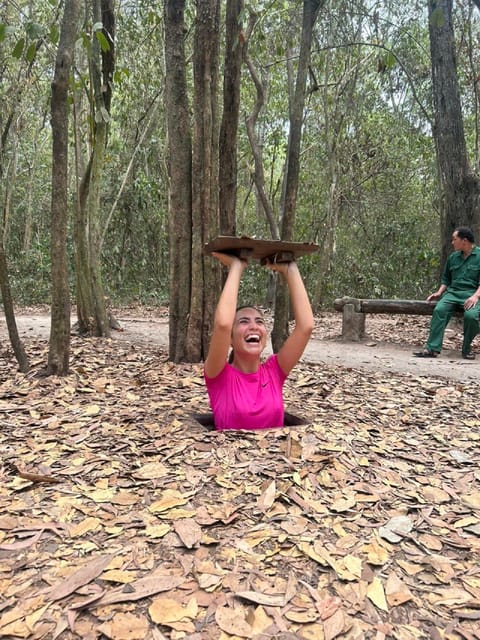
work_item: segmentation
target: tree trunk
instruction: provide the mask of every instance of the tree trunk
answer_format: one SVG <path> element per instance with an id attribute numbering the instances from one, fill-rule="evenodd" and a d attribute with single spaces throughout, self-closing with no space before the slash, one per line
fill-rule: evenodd
<path id="1" fill-rule="evenodd" d="M 7 326 L 11 344 L 16 358 L 19 365 L 19 370 L 23 373 L 27 373 L 29 369 L 29 361 L 22 342 L 19 336 L 14 313 L 14 308 L 9 281 L 7 263 L 4 251 L 3 242 L 0 237 L 0 288 L 2 296 L 2 300 L 5 316 Z"/>
<path id="2" fill-rule="evenodd" d="M 257 120 L 265 104 L 265 100 L 266 88 L 253 64 L 248 51 L 248 44 L 256 23 L 257 17 L 255 13 L 250 13 L 249 23 L 244 48 L 244 59 L 255 87 L 256 91 L 256 99 L 251 113 L 246 119 L 246 128 L 251 148 L 255 166 L 253 178 L 256 190 L 257 209 L 261 205 L 269 226 L 271 237 L 275 239 L 280 239 L 280 233 L 275 215 L 274 209 L 269 199 L 265 185 L 265 175 L 264 170 L 262 145 L 258 138 L 256 131 Z"/>
<path id="3" fill-rule="evenodd" d="M 190 187 L 192 178 L 192 149 L 184 41 L 185 26 L 184 22 L 185 0 L 166 0 L 164 6 L 165 30 L 166 104 L 168 146 L 169 200 L 169 239 L 170 261 L 169 294 L 170 301 L 169 316 L 169 358 L 174 362 L 180 362 L 186 358 L 186 346 L 187 326 L 190 307 L 191 272 L 192 212 L 192 196 Z"/>
<path id="4" fill-rule="evenodd" d="M 93 334 L 93 325 L 94 321 L 93 314 L 94 303 L 92 290 L 90 284 L 90 266 L 88 232 L 89 225 L 88 218 L 87 198 L 88 194 L 88 186 L 90 182 L 91 160 L 90 160 L 79 187 L 74 209 L 74 217 L 73 230 L 75 254 L 76 294 L 78 327 L 81 334 Z"/>
<path id="5" fill-rule="evenodd" d="M 329 158 L 329 170 L 328 172 L 330 181 L 326 215 L 325 230 L 321 246 L 317 281 L 312 305 L 315 310 L 321 305 L 322 298 L 327 292 L 328 281 L 332 270 L 336 243 L 336 230 L 340 214 L 340 199 L 339 178 L 341 172 L 335 150 L 331 150 L 333 151 Z"/>
<path id="6" fill-rule="evenodd" d="M 52 146 L 52 185 L 51 230 L 52 290 L 51 315 L 51 328 L 48 357 L 47 374 L 67 375 L 69 368 L 70 334 L 70 297 L 68 277 L 67 246 L 68 178 L 68 102 L 69 77 L 72 63 L 80 9 L 80 0 L 66 0 L 52 86 L 51 108 Z"/>
<path id="7" fill-rule="evenodd" d="M 97 37 L 93 37 L 90 61 L 90 73 L 92 86 L 93 102 L 91 106 L 94 125 L 91 156 L 80 189 L 80 194 L 77 202 L 75 228 L 77 291 L 77 308 L 79 332 L 97 336 L 110 336 L 110 328 L 102 279 L 101 256 L 103 221 L 101 202 L 101 188 L 107 143 L 112 81 L 114 69 L 114 47 L 115 25 L 113 6 L 113 0 L 92 0 L 92 16 L 94 24 L 102 23 L 102 48 Z"/>
<path id="8" fill-rule="evenodd" d="M 436 146 L 437 160 L 443 199 L 442 264 L 444 263 L 451 247 L 451 235 L 456 226 L 465 225 L 472 228 L 477 239 L 480 240 L 480 179 L 470 170 L 466 146 L 459 88 L 458 83 L 452 11 L 453 0 L 429 0 L 429 25 L 434 113 L 434 125 L 433 134 Z"/>
<path id="9" fill-rule="evenodd" d="M 226 36 L 224 66 L 223 101 L 223 113 L 220 131 L 219 150 L 219 165 L 221 169 L 219 176 L 219 218 L 221 235 L 235 235 L 236 229 L 237 159 L 237 135 L 239 116 L 241 68 L 244 37 L 241 22 L 244 6 L 244 0 L 227 0 L 226 13 Z"/>
<path id="10" fill-rule="evenodd" d="M 290 110 L 290 126 L 287 153 L 281 235 L 282 240 L 291 241 L 293 237 L 300 165 L 300 158 L 303 112 L 305 103 L 307 74 L 310 62 L 313 33 L 313 28 L 320 9 L 326 0 L 304 0 L 303 7 L 303 19 L 300 51 L 294 95 Z M 278 351 L 288 335 L 289 307 L 285 283 L 279 279 L 277 283 L 274 326 L 272 332 L 272 343 L 274 351 Z"/>
<path id="11" fill-rule="evenodd" d="M 213 326 L 213 317 L 220 286 L 220 268 L 218 264 L 202 254 L 203 245 L 217 233 L 219 228 L 218 204 L 218 117 L 216 108 L 218 87 L 219 29 L 220 0 L 205 0 L 197 3 L 195 29 L 193 61 L 194 75 L 194 128 L 192 166 L 192 283 L 186 349 L 187 360 L 194 363 L 206 356 L 210 337 Z"/>
<path id="12" fill-rule="evenodd" d="M 4 244 L 6 238 L 11 198 L 11 194 L 14 184 L 16 157 L 16 150 L 14 150 L 14 158 L 12 163 L 13 173 L 10 168 L 11 179 L 8 179 L 9 174 L 4 172 L 4 155 L 5 145 L 11 129 L 11 118 L 8 117 L 6 126 L 2 132 L 0 144 L 0 178 L 2 178 L 5 191 L 3 208 L 1 220 L 0 237 L 0 288 L 5 316 L 11 344 L 21 372 L 26 373 L 29 368 L 29 361 L 22 342 L 19 336 L 15 318 L 13 301 L 11 292 L 7 261 L 5 253 Z"/>
<path id="13" fill-rule="evenodd" d="M 346 123 L 355 103 L 355 95 L 360 67 L 357 60 L 361 57 L 360 53 L 356 57 L 354 47 L 349 47 L 349 54 L 345 59 L 343 70 L 343 75 L 338 76 L 338 70 L 332 68 L 329 56 L 327 54 L 324 66 L 323 89 L 323 106 L 325 114 L 324 134 L 327 159 L 327 172 L 329 183 L 326 217 L 320 240 L 320 252 L 318 264 L 318 272 L 313 300 L 313 306 L 314 310 L 318 309 L 324 297 L 331 295 L 329 288 L 330 276 L 333 266 L 336 247 L 337 229 L 341 212 L 341 201 L 345 190 L 342 166 L 342 157 L 341 150 L 345 142 Z M 327 105 L 332 101 L 331 87 L 332 83 L 336 84 L 333 101 L 336 106 L 332 111 Z M 360 28 L 354 39 L 362 37 Z M 336 79 L 333 83 L 332 76 Z"/>

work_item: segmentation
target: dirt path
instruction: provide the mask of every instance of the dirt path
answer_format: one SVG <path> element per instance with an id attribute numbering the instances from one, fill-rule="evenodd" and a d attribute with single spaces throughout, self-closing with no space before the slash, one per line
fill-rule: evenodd
<path id="1" fill-rule="evenodd" d="M 322 319 L 321 328 L 312 339 L 307 347 L 303 360 L 307 362 L 375 371 L 388 371 L 416 376 L 441 377 L 456 381 L 470 381 L 480 379 L 480 356 L 474 361 L 462 360 L 457 349 L 449 349 L 448 345 L 439 358 L 432 360 L 414 358 L 412 353 L 418 346 L 412 346 L 412 330 L 416 336 L 420 329 L 397 327 L 393 328 L 383 326 L 383 333 L 387 335 L 406 329 L 405 343 L 401 344 L 371 339 L 361 343 L 345 343 L 338 337 L 340 333 L 337 316 L 325 316 L 329 320 Z M 117 316 L 124 331 L 112 331 L 112 339 L 150 346 L 157 346 L 168 350 L 168 318 L 165 313 L 162 317 Z M 50 331 L 50 316 L 43 314 L 17 315 L 17 326 L 22 337 L 48 339 Z M 0 337 L 8 340 L 5 319 L 0 318 Z M 330 323 L 329 331 L 324 329 Z M 72 325 L 76 320 L 72 316 Z M 375 322 L 383 322 L 380 318 Z"/>

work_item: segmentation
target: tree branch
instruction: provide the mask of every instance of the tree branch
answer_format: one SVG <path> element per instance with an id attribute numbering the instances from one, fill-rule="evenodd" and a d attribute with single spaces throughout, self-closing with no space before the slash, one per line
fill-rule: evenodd
<path id="1" fill-rule="evenodd" d="M 244 46 L 243 57 L 251 76 L 256 89 L 256 100 L 251 114 L 245 117 L 247 133 L 252 150 L 255 167 L 253 179 L 263 208 L 269 225 L 271 234 L 274 239 L 280 239 L 280 232 L 275 218 L 273 209 L 267 195 L 265 188 L 265 180 L 261 149 L 255 131 L 255 126 L 260 112 L 264 105 L 265 97 L 264 87 L 255 69 L 252 61 L 248 53 L 248 43 L 256 21 L 256 15 L 251 12 Z"/>

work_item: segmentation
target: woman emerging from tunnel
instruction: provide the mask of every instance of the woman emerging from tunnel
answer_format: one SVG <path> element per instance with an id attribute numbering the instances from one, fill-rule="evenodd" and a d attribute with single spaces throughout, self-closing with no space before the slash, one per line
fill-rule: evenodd
<path id="1" fill-rule="evenodd" d="M 299 360 L 308 342 L 314 327 L 314 318 L 309 299 L 296 261 L 277 263 L 268 261 L 265 266 L 273 271 L 280 272 L 287 282 L 295 323 L 294 328 L 278 352 L 262 362 L 260 358 L 267 342 L 267 330 L 262 312 L 253 305 L 236 308 L 241 278 L 248 262 L 226 253 L 213 252 L 212 255 L 228 268 L 228 275 L 215 312 L 213 331 L 207 357 L 204 364 L 204 375 L 216 429 L 258 429 L 284 426 L 283 384 L 290 372 Z"/>

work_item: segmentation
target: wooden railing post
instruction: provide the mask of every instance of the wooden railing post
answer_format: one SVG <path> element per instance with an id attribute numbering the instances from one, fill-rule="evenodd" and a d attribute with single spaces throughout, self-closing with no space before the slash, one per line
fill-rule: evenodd
<path id="1" fill-rule="evenodd" d="M 362 340 L 365 335 L 365 314 L 361 310 L 361 300 L 354 298 L 345 298 L 340 301 L 342 310 L 342 338 L 347 341 L 352 341 L 357 342 Z"/>

